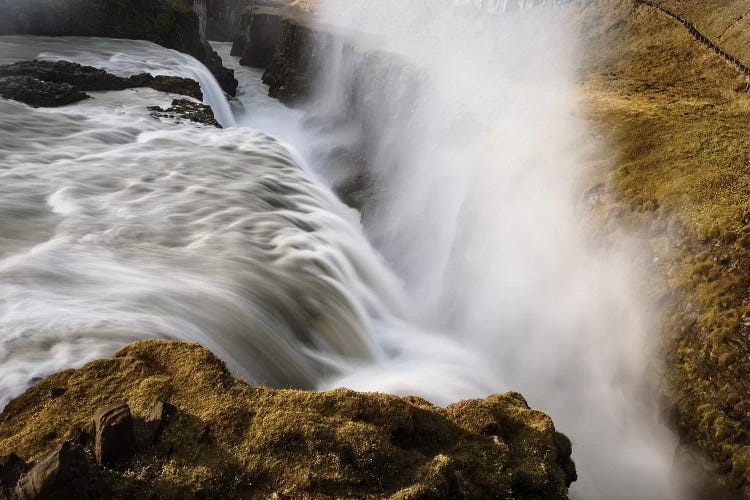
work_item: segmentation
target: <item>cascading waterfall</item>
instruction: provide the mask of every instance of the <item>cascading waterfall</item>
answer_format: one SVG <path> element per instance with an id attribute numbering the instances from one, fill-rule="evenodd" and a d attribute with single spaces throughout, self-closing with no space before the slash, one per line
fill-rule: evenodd
<path id="1" fill-rule="evenodd" d="M 330 64 L 322 70 L 319 103 L 331 102 L 330 89 L 346 89 L 344 108 L 361 127 L 358 152 L 365 155 L 376 198 L 369 207 L 365 225 L 370 239 L 405 283 L 418 324 L 475 356 L 471 372 L 461 371 L 463 360 L 426 338 L 419 349 L 404 354 L 411 362 L 356 370 L 330 384 L 373 390 L 381 388 L 384 378 L 391 380 L 391 390 L 432 395 L 442 391 L 442 401 L 479 393 L 477 379 L 494 390 L 519 390 L 533 405 L 549 412 L 560 429 L 572 436 L 581 478 L 572 489 L 579 498 L 671 498 L 674 439 L 658 421 L 658 408 L 644 391 L 653 372 L 649 354 L 659 330 L 640 289 L 638 241 L 624 242 L 616 248 L 597 246 L 580 208 L 584 189 L 579 183 L 583 166 L 606 158 L 583 116 L 577 82 L 578 49 L 572 23 L 563 9 L 519 9 L 500 17 L 450 2 L 387 0 L 326 0 L 322 2 L 321 29 L 334 24 L 349 31 L 346 50 L 328 42 Z M 445 380 L 464 380 L 469 392 L 451 394 Z M 430 368 L 437 363 L 446 369 L 436 378 Z M 383 50 L 378 57 L 371 55 L 373 44 Z"/>
<path id="2" fill-rule="evenodd" d="M 288 151 L 263 133 L 241 128 L 224 130 L 164 123 L 147 116 L 146 105 L 167 105 L 172 98 L 146 88 L 119 92 L 93 92 L 95 99 L 57 109 L 34 109 L 9 101 L 0 101 L 0 316 L 0 404 L 41 376 L 112 353 L 116 348 L 137 338 L 162 337 L 199 341 L 226 359 L 237 372 L 251 381 L 278 386 L 313 387 L 323 376 L 343 370 L 347 363 L 359 363 L 384 356 L 376 334 L 384 325 L 406 316 L 398 287 L 359 231 L 355 214 L 299 168 Z M 91 47 L 91 39 L 0 38 L 0 51 L 6 61 L 35 56 L 74 59 L 125 75 L 143 71 L 142 56 L 146 55 L 148 68 L 186 76 L 204 74 L 171 51 L 143 42 L 108 40 Z"/>
<path id="3" fill-rule="evenodd" d="M 581 164 L 600 158 L 600 151 L 579 111 L 575 85 L 575 42 L 555 14 L 540 10 L 495 17 L 430 1 L 325 0 L 323 22 L 355 27 L 382 42 L 383 52 L 357 51 L 357 38 L 341 38 L 330 44 L 324 83 L 311 112 L 343 127 L 310 128 L 303 112 L 287 109 L 266 97 L 259 72 L 236 66 L 225 45 L 216 48 L 239 72 L 241 110 L 234 116 L 209 72 L 194 59 L 146 42 L 76 38 L 0 37 L 0 63 L 29 58 L 69 59 L 125 75 L 146 71 L 197 78 L 225 130 L 177 125 L 150 118 L 144 107 L 169 103 L 170 97 L 148 89 L 92 93 L 95 99 L 58 109 L 36 109 L 0 99 L 0 405 L 41 376 L 109 354 L 127 342 L 150 336 L 199 341 L 227 360 L 238 374 L 253 382 L 281 386 L 329 388 L 336 386 L 420 395 L 438 404 L 509 390 L 521 390 L 533 406 L 549 411 L 559 429 L 572 437 L 581 478 L 574 491 L 581 498 L 667 498 L 670 440 L 650 419 L 652 407 L 636 398 L 646 369 L 646 340 L 654 325 L 640 300 L 631 255 L 589 245 L 576 208 L 576 176 Z M 327 186 L 338 174 L 326 170 L 324 152 L 343 145 L 365 156 L 377 196 L 369 204 L 364 233 L 357 213 L 338 202 Z M 492 11 L 507 11 L 508 2 L 481 3 Z"/>

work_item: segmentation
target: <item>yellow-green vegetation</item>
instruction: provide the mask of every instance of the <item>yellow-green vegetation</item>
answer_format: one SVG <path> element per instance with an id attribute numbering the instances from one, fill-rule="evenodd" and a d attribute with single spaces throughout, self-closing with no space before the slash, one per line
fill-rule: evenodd
<path id="1" fill-rule="evenodd" d="M 52 447 L 84 429 L 91 433 L 93 411 L 112 402 L 127 401 L 133 411 L 137 438 L 143 443 L 146 428 L 143 419 L 155 399 L 167 400 L 178 408 L 177 416 L 166 426 L 157 445 L 143 446 L 131 461 L 103 472 L 118 498 L 193 498 L 208 494 L 215 498 L 266 498 L 275 494 L 282 498 L 487 498 L 567 498 L 567 482 L 576 475 L 570 457 L 570 441 L 556 431 L 549 416 L 529 408 L 521 395 L 511 393 L 465 401 L 440 409 L 421 399 L 362 393 L 341 389 L 328 392 L 310 392 L 253 387 L 232 377 L 220 360 L 200 345 L 168 341 L 142 341 L 123 348 L 113 358 L 95 361 L 77 370 L 69 370 L 53 375 L 11 402 L 0 416 L 0 456 L 13 451 L 28 461 L 37 459 Z M 50 389 L 64 389 L 62 396 L 52 398 Z"/>
<path id="2" fill-rule="evenodd" d="M 574 1 L 569 10 L 579 24 L 586 49 L 582 78 L 586 109 L 612 154 L 610 160 L 591 167 L 591 183 L 603 191 L 598 208 L 613 226 L 637 227 L 652 241 L 654 286 L 667 288 L 661 299 L 665 310 L 665 367 L 683 441 L 695 444 L 717 464 L 724 484 L 750 497 L 750 453 L 750 360 L 748 356 L 750 324 L 750 100 L 744 75 L 690 35 L 684 26 L 655 8 L 628 0 Z M 667 0 L 655 2 L 688 20 L 722 49 L 750 65 L 750 7 L 746 1 Z"/>

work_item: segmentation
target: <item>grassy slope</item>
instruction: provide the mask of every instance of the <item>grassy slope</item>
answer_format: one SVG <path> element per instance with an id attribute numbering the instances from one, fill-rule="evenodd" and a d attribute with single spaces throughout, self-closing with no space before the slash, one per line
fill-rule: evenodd
<path id="1" fill-rule="evenodd" d="M 629 0 L 574 1 L 574 10 L 590 47 L 584 68 L 584 86 L 588 110 L 596 126 L 612 147 L 612 163 L 599 165 L 592 178 L 603 182 L 607 193 L 599 207 L 606 217 L 634 222 L 646 228 L 654 253 L 653 272 L 664 281 L 667 291 L 662 297 L 666 312 L 666 368 L 685 441 L 694 441 L 717 463 L 726 483 L 738 489 L 750 480 L 750 340 L 750 126 L 750 94 L 735 91 L 746 84 L 739 72 L 692 38 L 682 26 L 651 7 L 637 6 Z M 710 2 L 698 0 L 675 0 L 660 2 L 685 17 L 726 50 L 750 64 L 750 30 L 739 28 L 745 21 L 736 22 L 748 2 Z"/>

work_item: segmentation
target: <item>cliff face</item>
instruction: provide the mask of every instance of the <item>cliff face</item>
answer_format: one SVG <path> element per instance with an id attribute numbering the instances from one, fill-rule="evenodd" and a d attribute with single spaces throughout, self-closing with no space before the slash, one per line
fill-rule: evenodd
<path id="1" fill-rule="evenodd" d="M 252 387 L 230 376 L 222 362 L 199 345 L 165 341 L 143 341 L 122 349 L 110 359 L 95 361 L 78 370 L 68 370 L 52 376 L 13 400 L 0 415 L 0 455 L 15 453 L 19 459 L 0 461 L 27 472 L 17 484 L 28 487 L 30 473 L 24 462 L 46 463 L 62 454 L 83 453 L 88 457 L 87 484 L 104 481 L 115 498 L 222 498 L 375 498 L 567 498 L 567 486 L 576 478 L 568 439 L 556 432 L 549 416 L 529 408 L 520 395 L 511 393 L 457 403 L 442 409 L 420 399 L 358 393 L 343 389 L 320 393 Z M 106 463 L 106 470 L 94 463 Z"/>
<path id="2" fill-rule="evenodd" d="M 26 34 L 52 36 L 93 36 L 147 40 L 194 56 L 209 68 L 227 93 L 235 95 L 237 84 L 232 71 L 223 67 L 220 59 L 206 43 L 200 20 L 205 16 L 206 0 L 158 0 L 154 1 L 130 0 L 117 2 L 106 0 L 0 0 L 0 34 Z"/>
<path id="3" fill-rule="evenodd" d="M 232 41 L 234 36 L 241 30 L 241 17 L 246 8 L 251 4 L 252 0 L 208 0 L 207 35 L 209 40 L 226 41 Z"/>

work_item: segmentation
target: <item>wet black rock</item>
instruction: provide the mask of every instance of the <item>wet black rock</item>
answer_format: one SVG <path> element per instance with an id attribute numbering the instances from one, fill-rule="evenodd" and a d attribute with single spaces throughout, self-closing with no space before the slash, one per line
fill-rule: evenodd
<path id="1" fill-rule="evenodd" d="M 164 118 L 177 119 L 178 122 L 184 119 L 190 121 L 220 128 L 222 128 L 216 119 L 210 106 L 185 99 L 174 99 L 170 107 L 165 109 L 158 106 L 154 106 L 147 108 L 152 112 L 152 116 L 156 118 Z"/>
<path id="2" fill-rule="evenodd" d="M 50 82 L 27 76 L 9 76 L 0 78 L 0 96 L 4 98 L 18 101 L 36 107 L 56 107 L 70 104 L 90 98 L 86 93 L 82 92 L 71 84 Z"/>
<path id="3" fill-rule="evenodd" d="M 173 76 L 164 76 L 160 75 L 154 77 L 146 73 L 130 77 L 130 81 L 143 81 L 147 83 L 138 86 L 149 87 L 155 90 L 188 96 L 200 100 L 204 99 L 199 83 L 193 80 L 185 78 Z"/>
<path id="4" fill-rule="evenodd" d="M 45 61 L 32 60 L 18 62 L 8 65 L 0 66 L 0 76 L 27 76 L 36 78 L 47 82 L 68 84 L 82 91 L 122 90 L 131 86 L 130 80 L 109 73 L 104 70 L 67 61 Z"/>
<path id="5" fill-rule="evenodd" d="M 207 51 L 206 56 L 203 60 L 204 63 L 214 76 L 221 87 L 226 93 L 232 97 L 236 95 L 238 84 L 238 82 L 234 76 L 234 70 L 229 69 L 224 67 L 222 60 L 216 52 L 211 49 Z"/>
<path id="6" fill-rule="evenodd" d="M 98 91 L 121 90 L 131 88 L 148 87 L 161 91 L 189 96 L 199 100 L 203 98 L 199 83 L 190 79 L 173 76 L 154 76 L 144 73 L 127 77 L 122 77 L 109 73 L 105 70 L 68 61 L 43 61 L 31 60 L 0 66 L 0 95 L 6 98 L 20 101 L 35 106 L 42 107 L 59 106 L 73 103 L 90 97 L 83 91 Z"/>
<path id="7" fill-rule="evenodd" d="M 227 93 L 235 95 L 237 84 L 232 71 L 222 66 L 221 60 L 206 42 L 200 31 L 200 20 L 191 3 L 171 0 L 20 0 L 0 0 L 0 35 L 13 34 L 24 34 L 54 36 L 89 36 L 148 40 L 163 46 L 191 55 L 205 64 L 214 75 Z"/>

